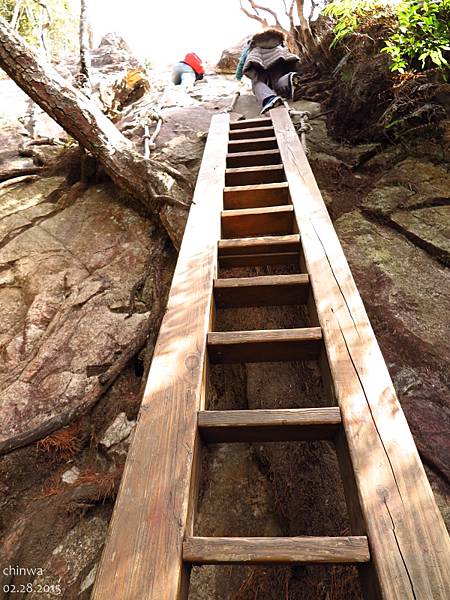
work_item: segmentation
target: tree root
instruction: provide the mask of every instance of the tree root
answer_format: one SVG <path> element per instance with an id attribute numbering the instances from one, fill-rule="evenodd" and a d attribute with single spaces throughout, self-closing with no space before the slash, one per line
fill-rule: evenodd
<path id="1" fill-rule="evenodd" d="M 32 166 L 34 167 L 26 167 L 17 169 L 0 171 L 0 183 L 8 180 L 30 175 L 35 175 L 43 172 L 44 169 L 41 167 Z"/>

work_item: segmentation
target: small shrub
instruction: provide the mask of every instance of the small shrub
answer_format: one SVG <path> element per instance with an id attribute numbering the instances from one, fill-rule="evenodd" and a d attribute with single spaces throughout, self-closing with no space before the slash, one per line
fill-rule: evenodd
<path id="1" fill-rule="evenodd" d="M 385 19 L 385 45 L 380 51 L 388 54 L 391 60 L 390 71 L 401 73 L 423 71 L 430 68 L 437 68 L 443 72 L 449 68 L 450 46 L 450 0 L 402 0 L 397 4 L 391 0 L 334 0 L 324 8 L 324 14 L 332 17 L 336 21 L 333 30 L 335 36 L 331 46 L 333 47 L 350 35 L 357 33 L 374 19 Z"/>
<path id="2" fill-rule="evenodd" d="M 332 17 L 336 21 L 333 30 L 335 36 L 331 46 L 333 48 L 345 38 L 351 34 L 355 33 L 360 29 L 362 24 L 369 16 L 375 18 L 383 14 L 386 9 L 386 4 L 381 0 L 333 0 L 323 10 L 324 15 Z"/>
<path id="3" fill-rule="evenodd" d="M 390 67 L 392 71 L 403 73 L 410 70 L 417 71 L 422 71 L 429 68 L 437 68 L 444 71 L 449 67 L 448 57 L 450 49 L 450 0 L 411 0 L 400 3 L 397 12 L 397 29 L 386 42 L 386 46 L 381 50 L 390 56 L 392 62 Z"/>

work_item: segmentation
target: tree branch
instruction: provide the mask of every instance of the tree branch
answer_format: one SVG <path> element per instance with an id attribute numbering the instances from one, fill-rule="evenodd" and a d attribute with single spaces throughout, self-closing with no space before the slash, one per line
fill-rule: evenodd
<path id="1" fill-rule="evenodd" d="M 248 1 L 253 9 L 258 13 L 258 10 L 264 11 L 268 13 L 274 18 L 275 24 L 276 27 L 284 31 L 285 31 L 285 29 L 280 22 L 277 14 L 274 10 L 264 6 L 257 4 L 256 4 L 254 0 L 248 0 Z"/>
<path id="2" fill-rule="evenodd" d="M 243 4 L 242 0 L 240 0 L 240 7 L 242 12 L 248 17 L 252 19 L 256 20 L 260 23 L 265 27 L 269 27 L 269 22 L 258 14 L 254 14 L 249 11 L 243 5 Z"/>
<path id="3" fill-rule="evenodd" d="M 42 61 L 10 26 L 0 16 L 0 67 L 48 114 L 71 136 L 75 139 L 101 163 L 105 171 L 119 188 L 135 198 L 151 213 L 159 215 L 160 202 L 153 202 L 154 195 L 168 195 L 168 187 L 165 182 L 169 171 L 163 165 L 148 161 L 135 151 L 131 143 L 102 112 L 96 104 L 62 78 L 50 64 Z M 164 172 L 166 177 L 161 177 Z"/>

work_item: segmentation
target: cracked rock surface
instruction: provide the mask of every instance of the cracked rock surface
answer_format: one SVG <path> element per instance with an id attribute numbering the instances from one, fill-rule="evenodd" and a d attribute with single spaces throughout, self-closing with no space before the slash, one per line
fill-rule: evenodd
<path id="1" fill-rule="evenodd" d="M 0 198 L 0 310 L 3 316 L 0 326 L 0 450 L 7 450 L 39 438 L 43 434 L 63 425 L 92 405 L 102 392 L 99 376 L 111 367 L 147 320 L 149 314 L 144 310 L 128 316 L 128 304 L 131 290 L 145 269 L 150 251 L 148 222 L 133 211 L 112 200 L 100 186 L 90 189 L 68 205 L 64 205 L 64 192 L 56 203 L 49 201 L 50 195 L 62 185 L 61 178 L 54 177 L 33 182 L 17 191 L 12 187 L 5 189 Z"/>

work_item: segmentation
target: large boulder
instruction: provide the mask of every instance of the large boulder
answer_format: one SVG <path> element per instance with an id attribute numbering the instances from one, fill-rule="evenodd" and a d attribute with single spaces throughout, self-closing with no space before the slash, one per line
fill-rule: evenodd
<path id="1" fill-rule="evenodd" d="M 409 239 L 426 250 L 445 264 L 450 264 L 450 176 L 445 166 L 437 165 L 429 161 L 407 158 L 396 165 L 381 178 L 372 192 L 367 196 L 362 205 L 366 211 L 381 219 L 400 231 Z"/>
<path id="2" fill-rule="evenodd" d="M 227 49 L 223 50 L 222 54 L 215 68 L 216 72 L 221 73 L 233 73 L 235 72 L 243 49 L 247 43 L 249 38 L 247 37 L 242 40 L 236 45 Z"/>
<path id="3" fill-rule="evenodd" d="M 143 67 L 133 54 L 131 49 L 122 37 L 115 33 L 109 33 L 104 36 L 96 49 L 91 51 L 91 63 L 93 68 L 107 72 L 112 71 L 114 74 L 123 69 L 138 69 Z"/>
<path id="4" fill-rule="evenodd" d="M 42 179 L 27 186 L 12 186 L 0 194 L 0 344 L 0 451 L 5 451 L 40 438 L 54 429 L 62 426 L 90 408 L 104 391 L 101 378 L 120 358 L 127 348 L 146 326 L 148 315 L 145 308 L 132 314 L 129 304 L 133 288 L 145 271 L 151 252 L 151 240 L 148 234 L 148 222 L 131 209 L 115 201 L 101 188 L 91 188 L 71 203 L 64 193 L 61 178 Z"/>
<path id="5" fill-rule="evenodd" d="M 340 217 L 335 225 L 385 358 L 416 443 L 425 465 L 431 469 L 432 482 L 438 484 L 450 475 L 448 444 L 450 432 L 450 413 L 448 403 L 448 385 L 447 376 L 450 366 L 450 347 L 448 335 L 448 315 L 450 311 L 450 283 L 447 270 L 436 260 L 392 228 L 368 218 L 357 209 Z"/>

